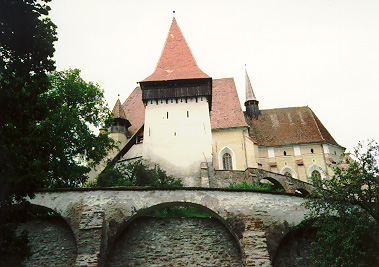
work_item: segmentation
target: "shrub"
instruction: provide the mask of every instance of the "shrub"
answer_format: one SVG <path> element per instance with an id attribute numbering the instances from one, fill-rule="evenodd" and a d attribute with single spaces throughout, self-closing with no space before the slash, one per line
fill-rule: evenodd
<path id="1" fill-rule="evenodd" d="M 125 165 L 120 165 L 116 167 L 112 168 L 107 168 L 99 175 L 97 179 L 96 186 L 142 186 L 165 187 L 178 187 L 183 186 L 182 181 L 168 174 L 157 165 L 152 170 L 145 165 L 142 160 L 138 160 Z"/>

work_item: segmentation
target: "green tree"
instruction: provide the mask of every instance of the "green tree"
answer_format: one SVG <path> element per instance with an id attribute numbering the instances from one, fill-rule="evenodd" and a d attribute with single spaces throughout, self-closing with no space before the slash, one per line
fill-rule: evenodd
<path id="1" fill-rule="evenodd" d="M 314 266 L 363 266 L 379 266 L 379 258 L 378 254 L 379 250 L 379 214 L 378 208 L 379 186 L 379 170 L 378 166 L 379 146 L 374 141 L 370 141 L 365 148 L 361 142 L 351 156 L 355 159 L 353 160 L 349 157 L 346 158 L 348 165 L 342 164 L 335 168 L 335 175 L 330 179 L 315 179 L 315 183 L 316 187 L 307 201 L 305 205 L 310 211 L 310 216 L 314 221 L 314 225 L 317 229 L 316 240 L 311 246 L 311 260 Z"/>
<path id="2" fill-rule="evenodd" d="M 47 119 L 42 122 L 43 127 L 48 130 L 49 142 L 51 148 L 49 158 L 50 167 L 44 185 L 46 187 L 74 187 L 81 186 L 86 182 L 87 178 L 86 174 L 90 171 L 90 167 L 97 165 L 109 152 L 114 146 L 113 140 L 106 134 L 96 135 L 92 129 L 101 126 L 110 125 L 111 121 L 111 113 L 105 104 L 103 92 L 98 85 L 91 82 L 87 83 L 80 76 L 80 70 L 76 69 L 71 69 L 64 71 L 54 72 L 49 76 L 51 84 L 51 88 L 47 94 L 50 100 L 55 103 L 54 108 L 49 111 Z"/>
<path id="3" fill-rule="evenodd" d="M 55 66 L 52 58 L 55 50 L 53 44 L 57 40 L 55 24 L 47 17 L 50 10 L 48 4 L 49 0 L 0 0 L 0 168 L 0 266 L 19 266 L 24 256 L 27 256 L 27 239 L 25 234 L 19 237 L 15 235 L 15 223 L 26 220 L 12 215 L 12 204 L 24 202 L 26 197 L 33 197 L 36 190 L 45 187 L 70 186 L 80 186 L 86 179 L 85 175 L 91 164 L 96 164 L 106 154 L 106 150 L 112 146 L 112 142 L 106 135 L 96 136 L 89 130 L 89 125 L 96 126 L 106 121 L 110 112 L 103 106 L 103 94 L 97 85 L 87 84 L 80 78 L 78 69 L 64 72 L 54 72 Z"/>
<path id="4" fill-rule="evenodd" d="M 50 9 L 46 3 L 50 1 L 17 0 L 13 1 L 5 0 L 0 0 L 0 111 L 0 207 L 10 204 L 15 200 L 20 200 L 27 195 L 32 196 L 36 189 L 40 188 L 49 168 L 48 162 L 50 145 L 47 141 L 47 132 L 41 122 L 45 120 L 52 105 L 46 95 L 49 88 L 49 80 L 47 74 L 55 69 L 53 58 L 54 48 L 53 44 L 56 39 L 56 26 L 46 17 Z"/>
<path id="5" fill-rule="evenodd" d="M 49 89 L 49 82 L 47 74 L 55 69 L 53 58 L 54 48 L 53 44 L 56 39 L 56 27 L 47 16 L 49 11 L 48 0 L 0 0 L 0 137 L 0 266 L 19 266 L 24 257 L 28 256 L 27 238 L 26 233 L 19 237 L 15 233 L 16 225 L 11 223 L 22 220 L 13 216 L 9 206 L 16 201 L 20 201 L 27 196 L 32 196 L 36 189 L 41 187 L 48 171 L 49 145 L 46 139 L 46 132 L 40 123 L 46 119 L 51 104 L 45 94 Z"/>

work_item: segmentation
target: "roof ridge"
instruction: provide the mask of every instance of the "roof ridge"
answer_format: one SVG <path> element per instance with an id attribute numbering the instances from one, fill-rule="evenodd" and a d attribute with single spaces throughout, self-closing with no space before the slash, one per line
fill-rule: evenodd
<path id="1" fill-rule="evenodd" d="M 261 111 L 264 110 L 275 110 L 284 109 L 299 108 L 306 108 L 309 106 L 295 106 L 291 107 L 287 107 L 275 108 L 264 109 L 261 109 Z"/>
<path id="2" fill-rule="evenodd" d="M 317 129 L 320 135 L 322 140 L 325 141 L 326 141 L 326 140 L 323 135 L 321 131 L 320 130 L 319 126 L 315 118 L 315 114 L 311 108 L 307 106 L 309 110 L 311 113 L 311 115 L 315 124 L 316 124 Z"/>

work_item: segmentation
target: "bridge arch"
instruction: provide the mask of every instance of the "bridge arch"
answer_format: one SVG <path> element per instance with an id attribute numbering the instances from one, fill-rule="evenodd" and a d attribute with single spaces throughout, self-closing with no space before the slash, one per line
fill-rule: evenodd
<path id="1" fill-rule="evenodd" d="M 283 190 L 284 193 L 285 189 L 285 188 L 283 184 L 279 180 L 274 178 L 274 177 L 267 176 L 262 178 L 259 181 L 259 183 L 261 183 L 265 181 L 266 180 L 272 183 L 275 187 L 276 188 L 280 190 Z"/>
<path id="2" fill-rule="evenodd" d="M 317 229 L 312 226 L 314 219 L 306 219 L 296 226 L 291 227 L 282 238 L 279 243 L 274 255 L 273 256 L 272 267 L 299 266 L 310 266 L 310 247 L 311 243 L 315 241 L 315 236 Z"/>
<path id="3" fill-rule="evenodd" d="M 105 259 L 105 265 L 108 266 L 114 265 L 118 261 L 128 261 L 133 259 L 120 259 L 120 255 L 124 254 L 127 251 L 132 251 L 129 240 L 138 238 L 132 233 L 141 231 L 142 225 L 156 225 L 156 220 L 165 220 L 165 224 L 170 228 L 170 220 L 180 223 L 176 227 L 180 227 L 181 221 L 186 226 L 186 220 L 192 223 L 199 223 L 200 228 L 198 233 L 202 231 L 200 229 L 207 231 L 207 228 L 202 228 L 203 220 L 207 226 L 211 223 L 213 231 L 219 231 L 219 229 L 226 229 L 224 230 L 220 230 L 226 232 L 226 237 L 231 236 L 223 242 L 229 246 L 234 246 L 234 248 L 229 250 L 238 255 L 238 260 L 241 265 L 244 261 L 243 256 L 243 245 L 241 241 L 241 234 L 236 233 L 235 226 L 231 225 L 229 218 L 219 214 L 218 212 L 209 208 L 204 205 L 192 202 L 174 201 L 170 202 L 164 202 L 139 209 L 136 213 L 125 220 L 119 227 L 112 241 L 108 246 Z M 168 208 L 173 208 L 176 207 L 191 207 L 207 213 L 211 216 L 208 218 L 201 218 L 189 217 L 185 218 L 181 217 L 177 218 L 162 218 L 146 217 L 146 215 L 150 215 L 152 211 Z M 119 253 L 120 247 L 124 246 L 125 241 L 129 243 L 127 246 L 130 249 L 124 249 L 124 253 Z M 197 237 L 196 230 L 195 232 L 195 236 L 190 243 L 196 243 Z M 181 234 L 186 235 L 185 226 L 181 230 Z M 201 233 L 209 237 L 213 232 Z M 165 236 L 165 238 L 169 239 L 171 236 Z M 196 246 L 201 248 L 204 244 Z M 142 245 L 140 245 L 140 249 L 144 249 Z M 128 238 L 123 237 L 128 234 Z M 189 246 L 188 241 L 185 246 Z M 191 252 L 196 253 L 196 249 Z M 195 220 L 199 218 L 199 222 Z M 115 251 L 116 247 L 119 251 Z M 130 236 L 134 236 L 131 239 Z"/>
<path id="4" fill-rule="evenodd" d="M 309 191 L 303 188 L 296 188 L 295 193 L 297 195 L 305 197 L 309 195 L 310 193 Z"/>
<path id="5" fill-rule="evenodd" d="M 66 219 L 57 212 L 50 208 L 45 206 L 34 204 L 28 204 L 24 205 L 20 205 L 21 209 L 17 212 L 27 213 L 32 215 L 26 217 L 26 221 L 20 224 L 17 230 L 20 233 L 26 229 L 28 232 L 29 243 L 31 247 L 31 257 L 24 262 L 28 266 L 57 265 L 66 266 L 70 266 L 74 264 L 78 253 L 77 240 L 71 226 Z"/>

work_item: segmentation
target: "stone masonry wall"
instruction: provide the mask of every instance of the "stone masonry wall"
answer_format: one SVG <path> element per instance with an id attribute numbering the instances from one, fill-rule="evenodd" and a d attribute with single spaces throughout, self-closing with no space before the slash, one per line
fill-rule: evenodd
<path id="1" fill-rule="evenodd" d="M 29 240 L 31 247 L 31 257 L 24 263 L 26 267 L 56 266 L 72 266 L 75 262 L 77 254 L 76 244 L 74 236 L 68 225 L 61 221 L 55 219 L 47 220 L 41 219 L 43 220 L 36 220 L 30 221 L 19 226 L 18 231 L 20 233 L 24 230 L 28 231 Z"/>
<path id="2" fill-rule="evenodd" d="M 115 243 L 107 262 L 105 266 L 242 266 L 242 258 L 240 249 L 235 239 L 222 223 L 218 219 L 212 218 L 164 218 L 140 217 L 127 227 Z"/>
<path id="3" fill-rule="evenodd" d="M 245 171 L 237 171 L 219 170 L 215 170 L 213 179 L 210 179 L 210 187 L 217 188 L 225 188 L 229 186 L 231 184 L 241 184 L 245 179 Z"/>
<path id="4" fill-rule="evenodd" d="M 126 227 L 134 221 L 148 212 L 155 209 L 180 205 L 191 206 L 207 211 L 214 216 L 230 231 L 241 248 L 243 266 L 271 266 L 271 261 L 275 255 L 276 248 L 286 233 L 282 231 L 276 231 L 275 238 L 269 240 L 275 240 L 268 245 L 266 231 L 275 226 L 286 225 L 286 229 L 298 225 L 304 218 L 306 211 L 302 204 L 305 200 L 296 196 L 279 193 L 273 193 L 257 192 L 249 190 L 235 190 L 208 188 L 173 188 L 167 189 L 133 188 L 85 189 L 47 191 L 38 193 L 30 203 L 48 208 L 60 215 L 69 224 L 76 239 L 77 249 L 76 266 L 101 266 L 116 247 L 115 243 Z"/>

